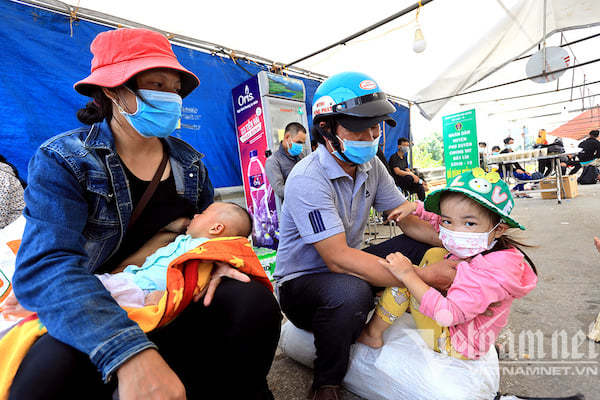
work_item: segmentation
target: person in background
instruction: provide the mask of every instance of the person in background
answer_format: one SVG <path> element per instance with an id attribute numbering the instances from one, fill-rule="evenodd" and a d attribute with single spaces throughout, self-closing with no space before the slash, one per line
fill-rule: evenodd
<path id="1" fill-rule="evenodd" d="M 487 163 L 486 159 L 487 151 L 487 143 L 485 142 L 479 142 L 478 144 L 479 164 L 483 169 L 487 169 Z"/>
<path id="2" fill-rule="evenodd" d="M 505 166 L 512 167 L 512 172 L 513 176 L 519 180 L 533 180 L 532 175 L 525 171 L 525 170 L 519 163 L 515 162 L 516 163 L 506 163 Z M 505 148 L 500 153 L 502 154 L 514 152 L 514 138 L 508 137 L 504 139 Z M 516 185 L 512 190 L 515 191 L 524 191 L 524 184 L 521 183 Z M 521 198 L 531 198 L 531 196 L 525 193 L 516 193 L 514 197 Z"/>
<path id="3" fill-rule="evenodd" d="M 587 138 L 579 143 L 578 147 L 582 149 L 577 155 L 577 159 L 570 157 L 571 161 L 567 165 L 574 167 L 569 173 L 569 175 L 573 175 L 577 173 L 581 167 L 590 163 L 596 159 L 600 157 L 600 143 L 598 140 L 599 134 L 599 130 L 591 130 Z"/>
<path id="4" fill-rule="evenodd" d="M 184 232 L 190 215 L 204 211 L 213 202 L 214 190 L 200 152 L 172 135 L 181 117 L 183 99 L 199 85 L 198 78 L 179 63 L 166 36 L 147 29 L 116 29 L 99 33 L 90 46 L 93 56 L 90 75 L 74 85 L 75 90 L 91 99 L 76 115 L 85 126 L 50 138 L 40 146 L 30 161 L 24 215 L 27 221 L 17 257 L 13 281 L 14 294 L 23 308 L 36 312 L 49 332 L 34 343 L 25 356 L 12 382 L 8 399 L 110 399 L 117 395 L 121 400 L 144 399 L 273 399 L 266 380 L 279 339 L 281 316 L 279 306 L 269 290 L 225 263 L 217 263 L 213 269 L 206 293 L 193 302 L 169 325 L 146 334 L 117 303 L 95 275 L 113 271 L 120 262 L 167 229 L 166 235 Z M 232 385 L 232 361 L 237 373 Z M 148 188 L 152 182 L 156 185 L 152 196 Z M 45 99 L 49 106 L 56 99 Z"/>
<path id="5" fill-rule="evenodd" d="M 425 188 L 423 179 L 421 178 L 409 168 L 407 156 L 409 149 L 409 140 L 403 137 L 398 139 L 398 151 L 391 156 L 388 163 L 396 184 L 401 191 L 411 193 L 416 193 L 420 201 L 425 200 Z"/>
<path id="6" fill-rule="evenodd" d="M 302 153 L 304 145 L 306 141 L 306 129 L 299 123 L 293 122 L 286 125 L 284 136 L 277 151 L 271 156 L 267 158 L 265 165 L 265 171 L 268 179 L 275 193 L 282 202 L 284 199 L 284 191 L 285 183 L 290 172 L 296 163 L 302 159 Z"/>
<path id="7" fill-rule="evenodd" d="M 539 159 L 538 162 L 538 170 L 544 177 L 548 176 L 552 172 L 553 166 L 553 161 L 550 159 Z M 534 148 L 548 147 L 548 142 L 546 138 L 546 129 L 540 129 L 536 138 Z"/>
<path id="8" fill-rule="evenodd" d="M 0 229 L 5 227 L 18 218 L 25 207 L 24 196 L 24 190 L 22 182 L 19 178 L 18 172 L 14 166 L 7 161 L 4 157 L 0 155 Z"/>
<path id="9" fill-rule="evenodd" d="M 500 150 L 501 150 L 499 146 L 496 145 L 492 147 L 492 155 L 496 155 L 500 154 Z"/>
<path id="10" fill-rule="evenodd" d="M 538 135 L 535 141 L 535 144 L 538 145 L 548 145 L 548 142 L 546 138 L 546 131 L 545 129 L 541 129 L 538 131 Z"/>

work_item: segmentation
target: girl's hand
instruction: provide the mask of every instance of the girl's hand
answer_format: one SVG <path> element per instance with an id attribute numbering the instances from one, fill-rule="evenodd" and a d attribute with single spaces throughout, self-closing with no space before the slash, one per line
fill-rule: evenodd
<path id="1" fill-rule="evenodd" d="M 600 251 L 600 239 L 598 237 L 594 237 L 594 242 L 596 247 L 598 251 L 599 253 Z"/>
<path id="2" fill-rule="evenodd" d="M 402 280 L 406 273 L 414 272 L 414 268 L 412 262 L 400 252 L 399 252 L 389 254 L 386 258 L 386 261 L 380 260 L 381 265 L 387 269 L 398 279 Z"/>

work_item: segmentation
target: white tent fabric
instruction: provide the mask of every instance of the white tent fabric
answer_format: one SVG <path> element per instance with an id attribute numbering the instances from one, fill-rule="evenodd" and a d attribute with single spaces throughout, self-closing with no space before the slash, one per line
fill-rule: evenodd
<path id="1" fill-rule="evenodd" d="M 418 93 L 415 100 L 425 117 L 430 118 L 437 113 L 448 100 L 447 99 L 419 104 L 419 102 L 454 95 L 472 86 L 519 56 L 524 54 L 543 40 L 544 36 L 543 26 L 544 6 L 544 0 L 523 0 L 510 10 L 494 28 L 474 47 L 468 50 L 463 57 L 459 57 L 445 72 L 432 83 Z M 596 0 L 585 0 L 575 2 L 571 0 L 547 0 L 546 29 L 547 34 L 572 29 L 592 26 L 600 23 L 600 3 Z"/>
<path id="2" fill-rule="evenodd" d="M 339 46 L 303 61 L 294 66 L 319 74 L 316 78 L 347 70 L 359 70 L 373 76 L 387 93 L 414 101 L 425 101 L 458 93 L 475 84 L 474 88 L 524 78 L 524 62 L 510 62 L 536 45 L 542 38 L 542 16 L 544 0 L 435 0 L 421 8 L 418 20 L 427 41 L 427 49 L 421 54 L 414 53 L 412 47 L 416 23 L 414 11 L 344 45 Z M 237 53 L 244 52 L 283 64 L 289 63 L 344 38 L 413 4 L 418 0 L 347 0 L 343 2 L 329 2 L 309 0 L 293 5 L 274 0 L 255 2 L 223 1 L 215 2 L 192 2 L 185 0 L 65 0 L 76 11 L 81 7 L 149 26 L 174 34 L 176 38 L 181 35 L 220 45 Z M 600 0 L 548 0 L 547 32 L 600 24 Z M 445 108 L 446 113 L 455 111 L 459 104 L 552 89 L 555 85 L 526 82 L 479 95 L 458 97 Z M 598 39 L 593 39 L 571 48 L 572 54 L 579 57 L 579 63 L 595 57 Z M 582 83 L 586 72 L 588 83 L 600 74 L 597 63 L 588 67 L 578 69 L 573 83 Z M 494 107 L 486 112 L 498 114 L 533 103 L 529 98 L 510 106 L 509 102 L 491 103 Z M 447 101 L 420 104 L 428 117 L 434 116 Z M 505 120 L 521 121 L 528 113 L 506 114 Z M 555 95 L 535 99 L 538 105 L 555 101 Z M 573 93 L 560 92 L 560 100 L 574 98 Z M 571 40 L 586 36 L 575 32 L 568 32 Z M 571 79 L 561 79 L 560 87 L 571 85 Z M 592 50 L 581 51 L 587 42 Z M 490 74 L 482 83 L 474 84 Z"/>

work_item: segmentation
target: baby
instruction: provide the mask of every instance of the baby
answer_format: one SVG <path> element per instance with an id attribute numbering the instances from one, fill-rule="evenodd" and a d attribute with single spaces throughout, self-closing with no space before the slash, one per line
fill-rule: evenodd
<path id="1" fill-rule="evenodd" d="M 201 213 L 194 216 L 187 227 L 186 233 L 176 237 L 174 241 L 154 252 L 150 251 L 151 246 L 145 246 L 133 255 L 124 260 L 125 266 L 118 268 L 121 272 L 108 274 L 95 275 L 102 283 L 121 307 L 139 307 L 158 304 L 166 289 L 166 272 L 170 262 L 190 250 L 213 238 L 237 236 L 248 237 L 252 230 L 252 219 L 246 210 L 234 203 L 220 202 L 215 202 Z M 1 313 L 6 318 L 21 318 L 26 317 L 32 313 L 21 306 L 12 293 L 6 300 Z M 137 260 L 144 260 L 143 264 L 139 266 Z"/>

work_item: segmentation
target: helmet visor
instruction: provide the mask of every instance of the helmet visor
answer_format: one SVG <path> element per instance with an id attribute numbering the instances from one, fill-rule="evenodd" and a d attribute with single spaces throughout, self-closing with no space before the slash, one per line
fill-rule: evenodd
<path id="1" fill-rule="evenodd" d="M 332 112 L 358 117 L 376 117 L 392 113 L 396 111 L 395 107 L 387 99 L 385 93 L 381 92 L 378 92 L 350 99 L 332 106 Z"/>

